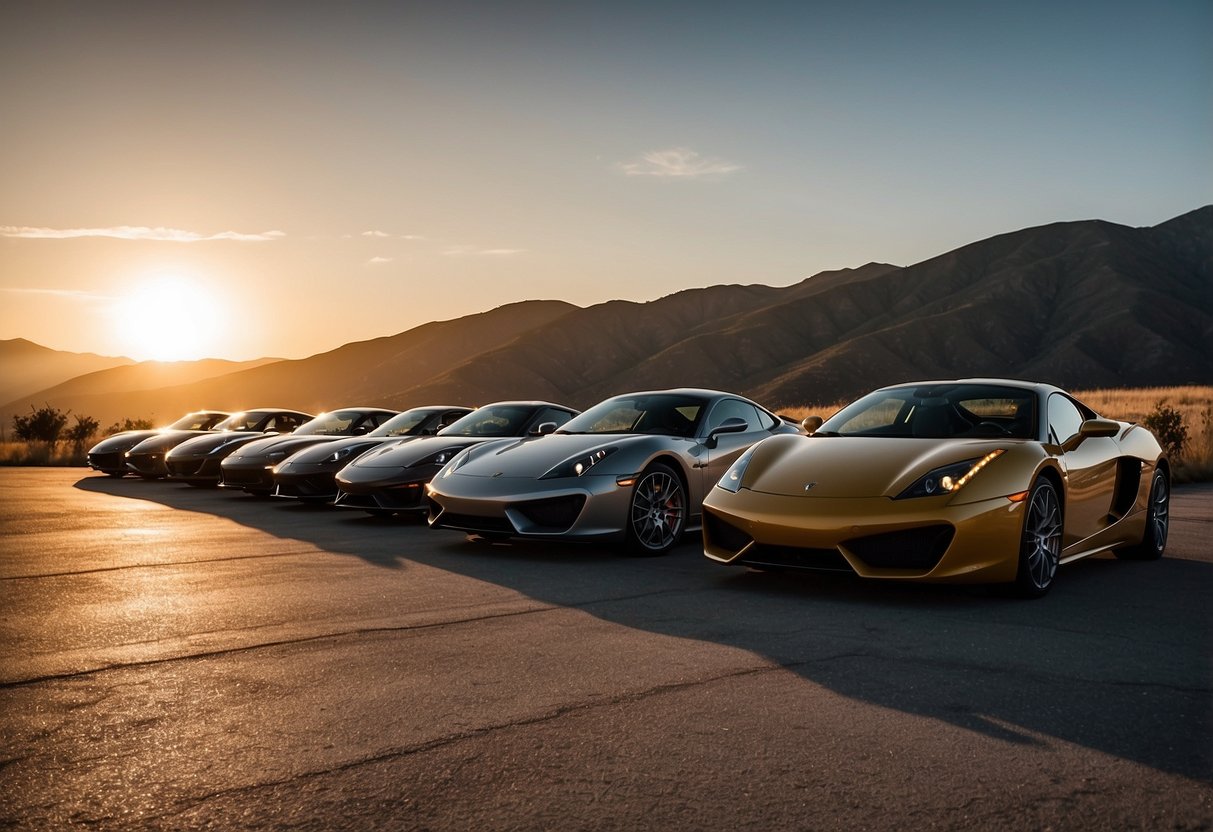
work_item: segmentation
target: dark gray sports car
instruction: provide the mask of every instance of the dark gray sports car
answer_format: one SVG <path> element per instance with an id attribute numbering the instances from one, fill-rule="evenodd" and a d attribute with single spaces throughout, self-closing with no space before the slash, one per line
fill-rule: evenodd
<path id="1" fill-rule="evenodd" d="M 220 463 L 219 486 L 227 488 L 239 488 L 248 493 L 268 495 L 273 491 L 274 483 L 272 471 L 275 465 L 302 449 L 315 445 L 330 443 L 344 437 L 366 435 L 397 415 L 397 411 L 368 407 L 350 407 L 322 413 L 289 435 L 268 437 L 248 443 L 237 448 Z"/>
<path id="2" fill-rule="evenodd" d="M 177 446 L 197 436 L 204 435 L 213 437 L 220 432 L 239 432 L 247 434 L 252 438 L 267 432 L 290 432 L 312 417 L 308 414 L 296 411 L 273 408 L 258 408 L 233 414 L 217 424 L 209 431 L 173 431 L 160 434 L 142 441 L 124 455 L 129 469 L 147 479 L 158 479 L 168 476 L 170 472 L 165 461 L 166 454 Z"/>
<path id="3" fill-rule="evenodd" d="M 199 411 L 188 414 L 164 428 L 147 430 L 136 430 L 119 432 L 103 439 L 88 451 L 87 460 L 89 467 L 113 477 L 121 477 L 131 472 L 127 465 L 125 454 L 136 445 L 149 438 L 171 431 L 187 431 L 192 432 L 212 430 L 216 425 L 228 417 L 229 413 L 217 411 Z"/>
<path id="4" fill-rule="evenodd" d="M 341 507 L 356 508 L 375 514 L 425 511 L 424 486 L 452 457 L 469 447 L 505 437 L 541 436 L 554 430 L 575 416 L 577 411 L 562 405 L 535 401 L 513 401 L 490 404 L 473 411 L 433 437 L 424 438 L 367 452 L 339 471 L 335 478 L 338 494 L 334 504 Z"/>
<path id="5" fill-rule="evenodd" d="M 686 530 L 700 526 L 702 497 L 747 447 L 774 434 L 803 432 L 800 427 L 739 396 L 713 390 L 677 389 L 618 395 L 591 408 L 540 442 L 527 439 L 496 442 L 468 449 L 451 460 L 427 488 L 431 507 L 430 526 L 463 530 L 479 536 L 596 539 L 625 539 L 638 554 L 662 554 L 674 546 Z"/>
<path id="6" fill-rule="evenodd" d="M 397 415 L 370 433 L 363 436 L 354 436 L 303 449 L 282 461 L 273 470 L 274 496 L 300 499 L 305 501 L 330 502 L 337 496 L 335 474 L 363 453 L 382 445 L 394 444 L 436 434 L 441 430 L 471 412 L 471 408 L 459 406 L 428 406 L 410 409 Z"/>

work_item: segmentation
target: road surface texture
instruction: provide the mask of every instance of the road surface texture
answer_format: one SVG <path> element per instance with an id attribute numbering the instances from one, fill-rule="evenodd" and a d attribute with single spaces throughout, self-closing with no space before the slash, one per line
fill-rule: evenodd
<path id="1" fill-rule="evenodd" d="M 1213 487 L 1177 489 L 1168 557 L 1152 564 L 1098 557 L 1064 567 L 1050 596 L 1018 602 L 980 589 L 868 583 L 840 576 L 763 574 L 711 564 L 691 541 L 663 559 L 634 559 L 606 546 L 476 544 L 420 524 L 164 483 L 111 479 L 73 469 L 0 469 L 0 827 L 26 828 L 673 829 L 1210 829 L 1213 820 Z"/>

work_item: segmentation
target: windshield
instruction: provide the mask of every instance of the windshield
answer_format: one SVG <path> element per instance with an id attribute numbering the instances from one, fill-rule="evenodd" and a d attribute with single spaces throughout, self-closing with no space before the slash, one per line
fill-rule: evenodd
<path id="1" fill-rule="evenodd" d="M 350 435 L 354 428 L 364 423 L 370 417 L 366 412 L 354 410 L 323 413 L 310 420 L 294 431 L 295 435 Z"/>
<path id="2" fill-rule="evenodd" d="M 854 402 L 829 419 L 815 432 L 814 436 L 862 436 L 940 438 L 1007 437 L 1031 440 L 1036 434 L 1036 394 L 1028 389 L 988 385 L 964 384 L 940 384 L 876 391 Z"/>
<path id="3" fill-rule="evenodd" d="M 410 435 L 433 411 L 422 409 L 413 409 L 398 414 L 373 431 L 368 435 L 379 437 L 389 437 Z"/>
<path id="4" fill-rule="evenodd" d="M 591 408 L 564 425 L 557 433 L 642 433 L 692 437 L 706 402 L 701 397 L 673 394 L 630 394 L 609 399 Z"/>
<path id="5" fill-rule="evenodd" d="M 247 413 L 242 412 L 233 414 L 215 426 L 214 430 L 237 431 L 256 431 L 257 427 L 265 418 L 265 413 L 251 412 Z"/>
<path id="6" fill-rule="evenodd" d="M 218 413 L 191 413 L 171 424 L 168 429 L 179 430 L 209 430 L 227 418 L 226 414 Z"/>
<path id="7" fill-rule="evenodd" d="M 476 436 L 495 437 L 520 436 L 536 409 L 533 405 L 488 405 L 470 413 L 439 432 L 439 436 L 461 436 L 472 437 Z"/>

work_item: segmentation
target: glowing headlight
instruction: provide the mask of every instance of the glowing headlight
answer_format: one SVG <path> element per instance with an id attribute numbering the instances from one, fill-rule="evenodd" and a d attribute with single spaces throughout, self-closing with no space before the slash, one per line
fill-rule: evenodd
<path id="1" fill-rule="evenodd" d="M 934 469 L 919 479 L 894 499 L 932 496 L 954 493 L 964 486 L 980 471 L 1005 451 L 999 448 L 978 459 L 971 459 Z"/>
<path id="2" fill-rule="evenodd" d="M 337 450 L 325 457 L 324 462 L 331 463 L 340 462 L 347 459 L 353 455 L 366 449 L 366 446 L 347 446 Z"/>
<path id="3" fill-rule="evenodd" d="M 753 454 L 752 447 L 742 454 L 733 464 L 717 483 L 718 487 L 735 494 L 740 488 L 744 473 Z"/>
<path id="4" fill-rule="evenodd" d="M 409 465 L 410 468 L 434 465 L 444 465 L 457 455 L 463 448 L 456 447 L 454 448 L 447 448 L 429 455 Z"/>
<path id="5" fill-rule="evenodd" d="M 616 447 L 601 448 L 583 456 L 568 460 L 556 466 L 540 477 L 540 479 L 546 479 L 568 477 L 579 477 L 588 473 L 593 467 L 616 451 Z"/>

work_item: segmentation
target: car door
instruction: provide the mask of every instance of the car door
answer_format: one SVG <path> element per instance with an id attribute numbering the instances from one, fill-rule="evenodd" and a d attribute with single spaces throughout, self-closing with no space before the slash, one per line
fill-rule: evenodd
<path id="1" fill-rule="evenodd" d="M 1078 433 L 1082 422 L 1093 415 L 1084 412 L 1077 403 L 1062 394 L 1052 393 L 1048 403 L 1049 441 L 1059 456 L 1066 478 L 1066 493 L 1064 497 L 1065 526 L 1062 547 L 1067 547 L 1086 539 L 1104 528 L 1108 523 L 1115 488 L 1117 447 L 1115 440 L 1109 437 L 1083 437 Z"/>
<path id="2" fill-rule="evenodd" d="M 737 399 L 728 398 L 718 401 L 712 408 L 699 431 L 699 445 L 693 450 L 698 459 L 696 466 L 700 473 L 700 487 L 696 497 L 700 497 L 720 479 L 736 459 L 751 445 L 770 434 L 770 426 L 753 404 Z M 711 431 L 731 418 L 742 418 L 748 426 L 744 432 L 718 434 L 710 441 Z"/>

